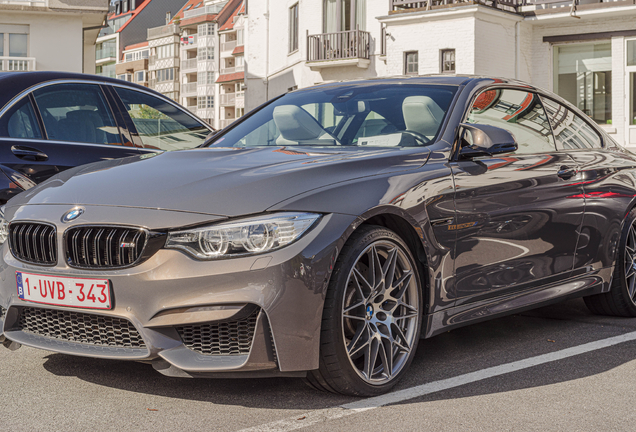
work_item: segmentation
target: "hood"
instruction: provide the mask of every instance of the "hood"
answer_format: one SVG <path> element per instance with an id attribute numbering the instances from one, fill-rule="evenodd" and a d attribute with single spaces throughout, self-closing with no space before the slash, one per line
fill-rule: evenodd
<path id="1" fill-rule="evenodd" d="M 293 147 L 269 147 L 265 148 L 208 148 L 152 154 L 91 164 L 64 171 L 45 182 L 19 195 L 9 202 L 8 206 L 52 204 L 121 206 L 184 211 L 229 217 L 262 212 L 281 201 L 310 190 L 357 178 L 390 172 L 417 168 L 425 163 L 430 152 L 425 148 L 401 148 L 372 150 L 358 149 L 335 149 L 331 150 Z"/>

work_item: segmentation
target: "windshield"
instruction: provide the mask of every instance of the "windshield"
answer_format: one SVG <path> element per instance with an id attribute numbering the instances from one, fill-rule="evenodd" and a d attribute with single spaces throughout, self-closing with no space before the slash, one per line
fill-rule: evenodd
<path id="1" fill-rule="evenodd" d="M 426 145 L 435 139 L 457 89 L 453 86 L 405 84 L 362 85 L 358 84 L 313 89 L 287 94 L 253 114 L 227 133 L 211 142 L 210 146 L 227 147 L 283 146 L 298 145 L 309 146 L 408 147 Z"/>

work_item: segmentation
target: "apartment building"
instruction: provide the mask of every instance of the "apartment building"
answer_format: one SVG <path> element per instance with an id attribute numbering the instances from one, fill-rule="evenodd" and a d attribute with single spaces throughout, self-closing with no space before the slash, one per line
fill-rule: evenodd
<path id="1" fill-rule="evenodd" d="M 96 54 L 95 58 L 96 74 L 111 77 L 132 75 L 137 72 L 141 72 L 139 68 L 141 62 L 123 67 L 117 67 L 118 63 L 127 63 L 127 57 L 123 56 L 124 52 L 134 51 L 138 45 L 147 41 L 147 28 L 166 24 L 185 2 L 185 0 L 117 0 L 111 3 L 105 27 L 100 30 L 96 43 Z"/>
<path id="2" fill-rule="evenodd" d="M 147 41 L 136 44 L 130 45 L 124 48 L 119 63 L 116 64 L 116 74 L 117 78 L 144 86 L 148 87 L 148 75 L 150 51 L 149 43 Z"/>
<path id="3" fill-rule="evenodd" d="M 75 0 L 71 3 L 61 0 L 0 0 L 0 71 L 25 70 L 47 70 L 94 73 L 95 67 L 95 42 L 108 10 L 108 2 L 103 0 Z"/>
<path id="4" fill-rule="evenodd" d="M 216 128 L 225 127 L 243 114 L 244 110 L 243 98 L 242 37 L 244 31 L 245 19 L 243 0 L 191 0 L 186 2 L 168 24 L 160 27 L 148 29 L 148 41 L 150 49 L 149 76 L 149 86 L 154 89 L 173 98 Z M 241 37 L 240 48 L 237 41 Z"/>
<path id="5" fill-rule="evenodd" d="M 620 143 L 636 148 L 636 5 L 633 0 L 496 0 L 424 0 L 288 0 L 269 2 L 251 0 L 248 5 L 246 57 L 247 108 L 251 109 L 270 98 L 297 87 L 304 87 L 325 81 L 383 76 L 449 73 L 492 75 L 520 79 L 555 92 L 579 107 Z"/>

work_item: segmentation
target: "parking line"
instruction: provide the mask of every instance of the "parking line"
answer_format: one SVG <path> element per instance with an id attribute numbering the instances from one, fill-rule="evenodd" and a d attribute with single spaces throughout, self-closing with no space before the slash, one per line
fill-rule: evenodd
<path id="1" fill-rule="evenodd" d="M 397 391 L 380 396 L 373 397 L 334 407 L 312 411 L 289 418 L 241 430 L 240 432 L 283 432 L 296 430 L 316 424 L 340 418 L 387 405 L 400 402 L 471 383 L 533 367 L 605 348 L 622 343 L 636 340 L 636 331 L 617 336 L 608 338 L 561 350 L 465 374 Z"/>

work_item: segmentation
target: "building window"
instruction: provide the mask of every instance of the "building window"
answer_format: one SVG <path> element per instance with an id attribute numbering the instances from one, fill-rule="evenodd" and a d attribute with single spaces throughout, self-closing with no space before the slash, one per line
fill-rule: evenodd
<path id="1" fill-rule="evenodd" d="M 118 75 L 117 76 L 118 79 L 130 82 L 132 82 L 132 74 L 128 74 L 130 73 L 126 74 L 122 74 Z"/>
<path id="2" fill-rule="evenodd" d="M 207 23 L 203 24 L 198 25 L 198 35 L 201 36 L 213 35 L 214 33 L 214 29 L 213 24 Z"/>
<path id="3" fill-rule="evenodd" d="M 137 71 L 135 74 L 135 81 L 139 83 L 140 82 L 144 82 L 146 81 L 145 76 L 145 71 Z"/>
<path id="4" fill-rule="evenodd" d="M 199 47 L 197 53 L 197 58 L 199 61 L 206 60 L 214 60 L 214 47 Z"/>
<path id="5" fill-rule="evenodd" d="M 173 81 L 174 79 L 174 69 L 172 68 L 167 68 L 169 69 L 165 69 L 157 70 L 156 72 L 157 82 Z"/>
<path id="6" fill-rule="evenodd" d="M 455 62 L 455 49 L 445 49 L 441 51 L 441 73 L 455 73 L 456 69 Z"/>
<path id="7" fill-rule="evenodd" d="M 156 47 L 157 54 L 157 58 L 161 59 L 166 58 L 170 58 L 174 57 L 174 44 L 167 44 L 169 45 L 164 45 Z"/>
<path id="8" fill-rule="evenodd" d="M 211 71 L 206 71 L 208 72 L 199 72 L 197 76 L 197 83 L 201 85 L 207 85 L 214 84 L 215 80 L 215 72 Z"/>
<path id="9" fill-rule="evenodd" d="M 299 29 L 298 24 L 298 9 L 299 5 L 297 3 L 289 9 L 289 52 L 293 52 L 298 50 Z"/>
<path id="10" fill-rule="evenodd" d="M 210 109 L 214 108 L 214 97 L 212 96 L 199 96 L 197 102 L 198 100 L 197 107 L 200 109 Z"/>
<path id="11" fill-rule="evenodd" d="M 612 74 L 611 63 L 611 45 L 609 41 L 595 43 L 571 44 L 554 47 L 554 92 L 573 104 L 599 124 L 611 123 L 612 118 L 611 83 Z"/>
<path id="12" fill-rule="evenodd" d="M 405 75 L 418 75 L 418 51 L 412 51 L 410 52 L 404 52 L 404 70 Z"/>
<path id="13" fill-rule="evenodd" d="M 331 33 L 354 30 L 366 30 L 366 4 L 367 0 L 324 0 L 323 7 L 323 33 Z"/>

